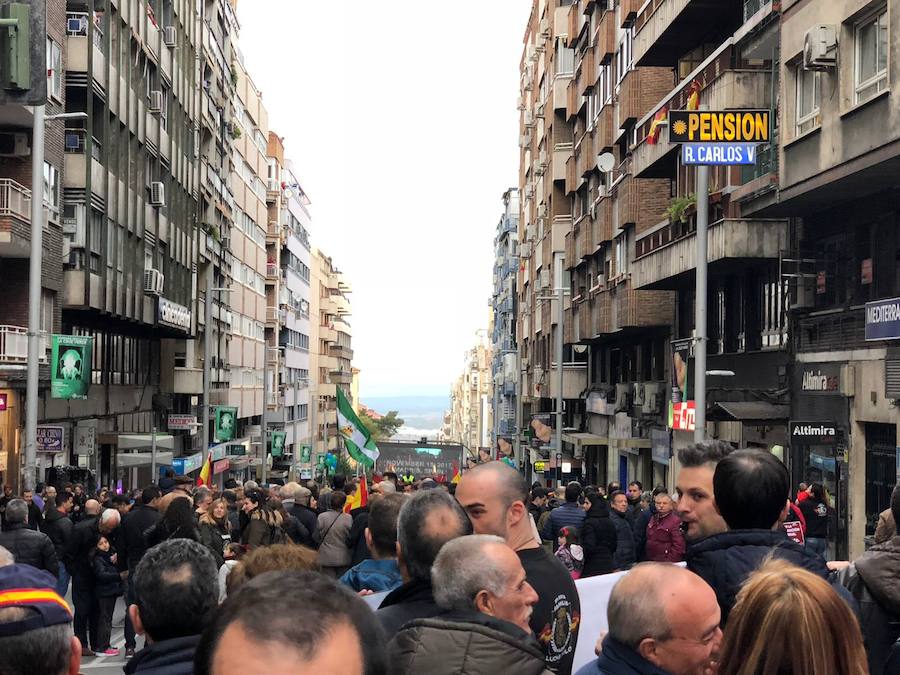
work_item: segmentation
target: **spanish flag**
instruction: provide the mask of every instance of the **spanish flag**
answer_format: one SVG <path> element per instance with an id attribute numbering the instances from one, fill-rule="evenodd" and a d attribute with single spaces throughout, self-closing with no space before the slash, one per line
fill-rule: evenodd
<path id="1" fill-rule="evenodd" d="M 692 111 L 699 110 L 701 85 L 696 79 L 691 84 L 686 105 L 686 109 Z"/>
<path id="2" fill-rule="evenodd" d="M 661 131 L 662 126 L 668 126 L 668 107 L 664 106 L 661 110 L 658 111 L 653 120 L 646 138 L 647 144 L 652 145 L 657 144 Z"/>
<path id="3" fill-rule="evenodd" d="M 211 453 L 207 453 L 207 458 L 200 472 L 197 482 L 197 487 L 205 486 L 208 487 L 211 485 L 212 475 L 212 462 Z"/>
<path id="4" fill-rule="evenodd" d="M 458 464 L 455 462 L 453 462 L 453 475 L 451 481 L 452 484 L 459 484 L 461 477 Z"/>
<path id="5" fill-rule="evenodd" d="M 368 497 L 367 482 L 365 475 L 362 475 L 361 479 L 353 496 L 347 499 L 343 509 L 344 513 L 349 513 L 353 510 L 367 506 Z"/>

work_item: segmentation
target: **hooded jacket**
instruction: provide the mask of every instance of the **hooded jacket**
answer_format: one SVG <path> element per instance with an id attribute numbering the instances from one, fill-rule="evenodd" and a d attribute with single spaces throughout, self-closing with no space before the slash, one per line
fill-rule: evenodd
<path id="1" fill-rule="evenodd" d="M 126 663 L 123 669 L 126 675 L 194 675 L 194 655 L 200 636 L 198 635 L 171 639 L 151 644 L 138 651 L 133 658 Z"/>
<path id="2" fill-rule="evenodd" d="M 693 543 L 688 549 L 686 557 L 687 568 L 702 577 L 714 590 L 722 612 L 721 625 L 725 625 L 728 616 L 735 603 L 738 591 L 749 575 L 761 566 L 770 553 L 777 559 L 782 559 L 828 580 L 829 572 L 824 561 L 821 557 L 788 539 L 784 530 L 734 530 L 703 538 Z"/>
<path id="3" fill-rule="evenodd" d="M 248 522 L 242 533 L 242 544 L 251 547 L 283 543 L 287 540 L 282 528 L 283 520 L 281 514 L 265 507 L 259 507 L 252 511 Z"/>
<path id="4" fill-rule="evenodd" d="M 438 615 L 442 611 L 437 605 L 433 596 L 431 581 L 422 579 L 413 579 L 390 592 L 383 600 L 376 613 L 376 617 L 379 621 L 384 631 L 387 640 L 393 638 L 405 624 L 415 619 L 428 618 Z"/>
<path id="5" fill-rule="evenodd" d="M 869 670 L 872 675 L 888 675 L 889 671 L 886 666 L 894 646 L 900 637 L 900 564 L 900 536 L 896 536 L 886 542 L 875 546 L 838 575 L 839 580 L 850 592 L 859 604 L 859 618 L 868 656 Z"/>
<path id="6" fill-rule="evenodd" d="M 543 653 L 533 636 L 514 624 L 473 611 L 445 613 L 432 618 L 418 619 L 407 624 L 388 644 L 388 658 L 396 675 L 409 675 L 421 673 L 432 675 L 495 675 L 499 673 L 515 673 L 519 675 L 549 675 L 550 671 L 545 668 Z"/>
<path id="7" fill-rule="evenodd" d="M 603 641 L 602 650 L 599 658 L 579 669 L 575 675 L 670 675 L 667 671 L 663 670 L 646 660 L 633 650 L 612 637 L 608 636 Z"/>
<path id="8" fill-rule="evenodd" d="M 618 545 L 618 539 L 615 526 L 611 520 L 605 503 L 598 501 L 592 504 L 590 509 L 586 514 L 581 531 L 581 540 L 585 555 L 584 567 L 582 573 L 582 577 L 588 577 L 611 572 L 615 569 L 613 557 Z"/>

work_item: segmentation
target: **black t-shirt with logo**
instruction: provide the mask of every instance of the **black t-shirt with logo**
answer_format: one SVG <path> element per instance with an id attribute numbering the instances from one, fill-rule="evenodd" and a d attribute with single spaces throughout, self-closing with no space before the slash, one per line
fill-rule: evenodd
<path id="1" fill-rule="evenodd" d="M 829 522 L 829 517 L 832 511 L 825 503 L 819 502 L 811 497 L 800 503 L 800 509 L 806 520 L 806 538 L 810 537 L 824 539 L 828 538 Z"/>
<path id="2" fill-rule="evenodd" d="M 547 667 L 555 673 L 569 675 L 572 671 L 580 617 L 580 603 L 573 579 L 563 564 L 542 547 L 516 551 L 526 573 L 527 582 L 533 587 L 539 598 L 533 609 L 530 625 L 544 652 Z"/>

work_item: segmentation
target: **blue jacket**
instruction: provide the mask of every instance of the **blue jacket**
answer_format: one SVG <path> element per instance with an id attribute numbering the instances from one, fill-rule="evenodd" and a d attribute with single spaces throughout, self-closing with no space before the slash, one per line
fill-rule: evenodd
<path id="1" fill-rule="evenodd" d="M 667 671 L 661 669 L 646 660 L 634 651 L 614 638 L 607 636 L 603 641 L 601 656 L 591 663 L 587 664 L 577 671 L 576 675 L 670 675 Z"/>
<path id="2" fill-rule="evenodd" d="M 576 502 L 568 502 L 552 510 L 541 534 L 542 538 L 547 541 L 556 542 L 558 535 L 560 529 L 565 526 L 570 526 L 580 530 L 584 521 L 586 514 L 582 507 Z"/>
<path id="3" fill-rule="evenodd" d="M 368 559 L 361 562 L 346 572 L 340 579 L 341 583 L 350 587 L 355 591 L 370 590 L 375 592 L 390 591 L 400 586 L 403 582 L 396 559 L 386 559 L 380 560 Z"/>
<path id="4" fill-rule="evenodd" d="M 614 510 L 610 510 L 610 517 L 612 522 L 615 527 L 617 535 L 617 546 L 613 558 L 613 564 L 615 568 L 620 570 L 627 569 L 633 565 L 636 561 L 635 550 L 635 539 L 631 524 L 628 518 L 627 514 L 620 514 Z"/>
<path id="5" fill-rule="evenodd" d="M 704 579 L 715 591 L 722 612 L 721 625 L 725 625 L 729 614 L 735 603 L 737 594 L 747 577 L 762 565 L 766 557 L 771 553 L 775 558 L 786 560 L 829 581 L 829 570 L 821 557 L 788 539 L 784 530 L 734 530 L 710 536 L 697 541 L 688 546 L 685 560 L 688 568 Z M 842 597 L 850 595 L 843 592 Z"/>

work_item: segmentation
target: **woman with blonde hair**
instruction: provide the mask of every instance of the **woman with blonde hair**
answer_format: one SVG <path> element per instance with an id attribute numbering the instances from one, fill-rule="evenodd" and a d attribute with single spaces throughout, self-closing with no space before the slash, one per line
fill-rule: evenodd
<path id="1" fill-rule="evenodd" d="M 782 560 L 770 560 L 750 576 L 739 593 L 725 631 L 718 671 L 719 675 L 779 675 L 783 673 L 799 675 L 868 675 L 867 659 L 861 632 L 856 618 L 846 603 L 824 579 Z"/>
<path id="2" fill-rule="evenodd" d="M 220 498 L 211 502 L 204 513 L 199 517 L 199 526 L 200 542 L 210 550 L 216 560 L 217 568 L 221 567 L 225 561 L 225 552 L 227 544 L 231 543 L 231 524 L 228 517 L 228 505 L 224 499 Z"/>

